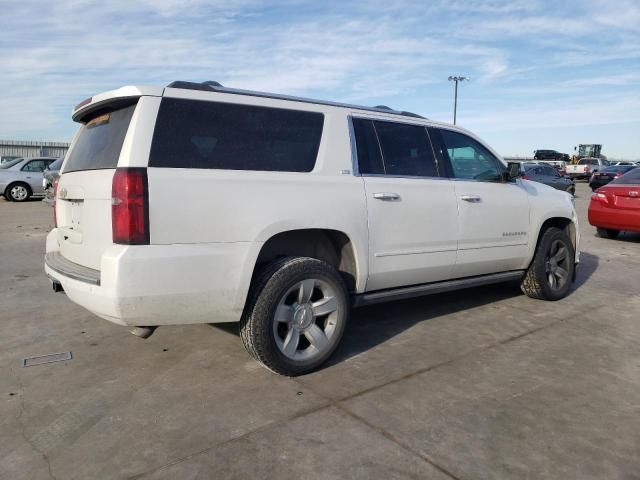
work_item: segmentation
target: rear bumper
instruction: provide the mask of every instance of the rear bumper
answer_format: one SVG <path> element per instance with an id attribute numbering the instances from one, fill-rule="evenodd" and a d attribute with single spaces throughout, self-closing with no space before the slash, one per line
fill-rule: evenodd
<path id="1" fill-rule="evenodd" d="M 151 326 L 177 324 L 230 322 L 239 321 L 243 309 L 253 270 L 253 265 L 262 243 L 246 242 L 190 245 L 186 244 L 137 246 L 113 245 L 102 256 L 100 270 L 92 270 L 69 261 L 59 253 L 56 228 L 47 236 L 47 253 L 45 257 L 45 272 L 53 281 L 61 284 L 70 299 L 100 317 L 120 325 L 135 326 Z"/>
<path id="2" fill-rule="evenodd" d="M 623 210 L 602 206 L 597 202 L 592 201 L 588 210 L 588 219 L 590 224 L 596 227 L 624 231 L 640 232 L 640 211 L 628 210 Z"/>

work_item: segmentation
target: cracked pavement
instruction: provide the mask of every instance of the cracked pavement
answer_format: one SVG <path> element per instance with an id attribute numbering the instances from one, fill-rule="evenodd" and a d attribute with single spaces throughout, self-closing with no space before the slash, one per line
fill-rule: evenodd
<path id="1" fill-rule="evenodd" d="M 640 479 L 640 235 L 626 235 L 617 240 L 600 239 L 586 220 L 589 187 L 579 182 L 576 203 L 581 219 L 582 263 L 573 292 L 559 303 L 530 300 L 513 283 L 461 291 L 354 310 L 341 346 L 325 369 L 296 379 L 278 377 L 248 359 L 234 325 L 161 327 L 146 341 L 73 305 L 63 294 L 53 294 L 42 270 L 44 238 L 51 224 L 51 210 L 44 202 L 10 203 L 0 199 L 0 346 L 0 479 L 150 479 L 269 478 L 492 479 L 497 478 Z M 23 357 L 72 350 L 72 361 L 22 368 Z"/>

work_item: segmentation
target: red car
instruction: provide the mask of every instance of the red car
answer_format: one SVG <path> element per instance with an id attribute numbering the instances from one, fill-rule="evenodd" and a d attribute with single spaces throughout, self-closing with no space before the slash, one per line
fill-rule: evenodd
<path id="1" fill-rule="evenodd" d="M 622 176 L 599 188 L 592 194 L 588 212 L 589 223 L 597 228 L 598 234 L 606 238 L 615 238 L 622 231 L 640 232 L 640 168 L 635 168 Z"/>

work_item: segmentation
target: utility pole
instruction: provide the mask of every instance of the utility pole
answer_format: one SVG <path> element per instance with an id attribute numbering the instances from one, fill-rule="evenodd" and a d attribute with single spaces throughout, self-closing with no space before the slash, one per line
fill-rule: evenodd
<path id="1" fill-rule="evenodd" d="M 468 77 L 460 76 L 449 76 L 448 79 L 450 81 L 454 81 L 455 83 L 454 105 L 454 117 L 453 122 L 454 126 L 456 124 L 457 108 L 458 85 L 458 82 L 466 81 L 470 81 Z"/>

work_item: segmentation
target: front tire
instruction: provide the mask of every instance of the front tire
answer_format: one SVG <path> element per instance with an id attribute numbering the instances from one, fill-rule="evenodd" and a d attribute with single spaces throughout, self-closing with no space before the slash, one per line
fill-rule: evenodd
<path id="1" fill-rule="evenodd" d="M 613 239 L 617 238 L 620 232 L 621 231 L 613 229 L 597 228 L 597 232 L 600 237 L 604 238 Z"/>
<path id="2" fill-rule="evenodd" d="M 573 244 L 565 231 L 555 227 L 550 227 L 544 231 L 536 249 L 534 257 L 521 283 L 521 289 L 529 297 L 542 300 L 555 301 L 565 297 L 569 291 L 572 282 L 575 266 L 575 254 Z"/>
<path id="3" fill-rule="evenodd" d="M 289 257 L 272 262 L 266 266 L 252 283 L 252 287 L 240 324 L 240 336 L 249 354 L 264 366 L 276 373 L 288 376 L 297 376 L 314 370 L 327 360 L 335 350 L 342 338 L 349 314 L 349 304 L 347 290 L 339 273 L 326 262 L 306 257 Z"/>

